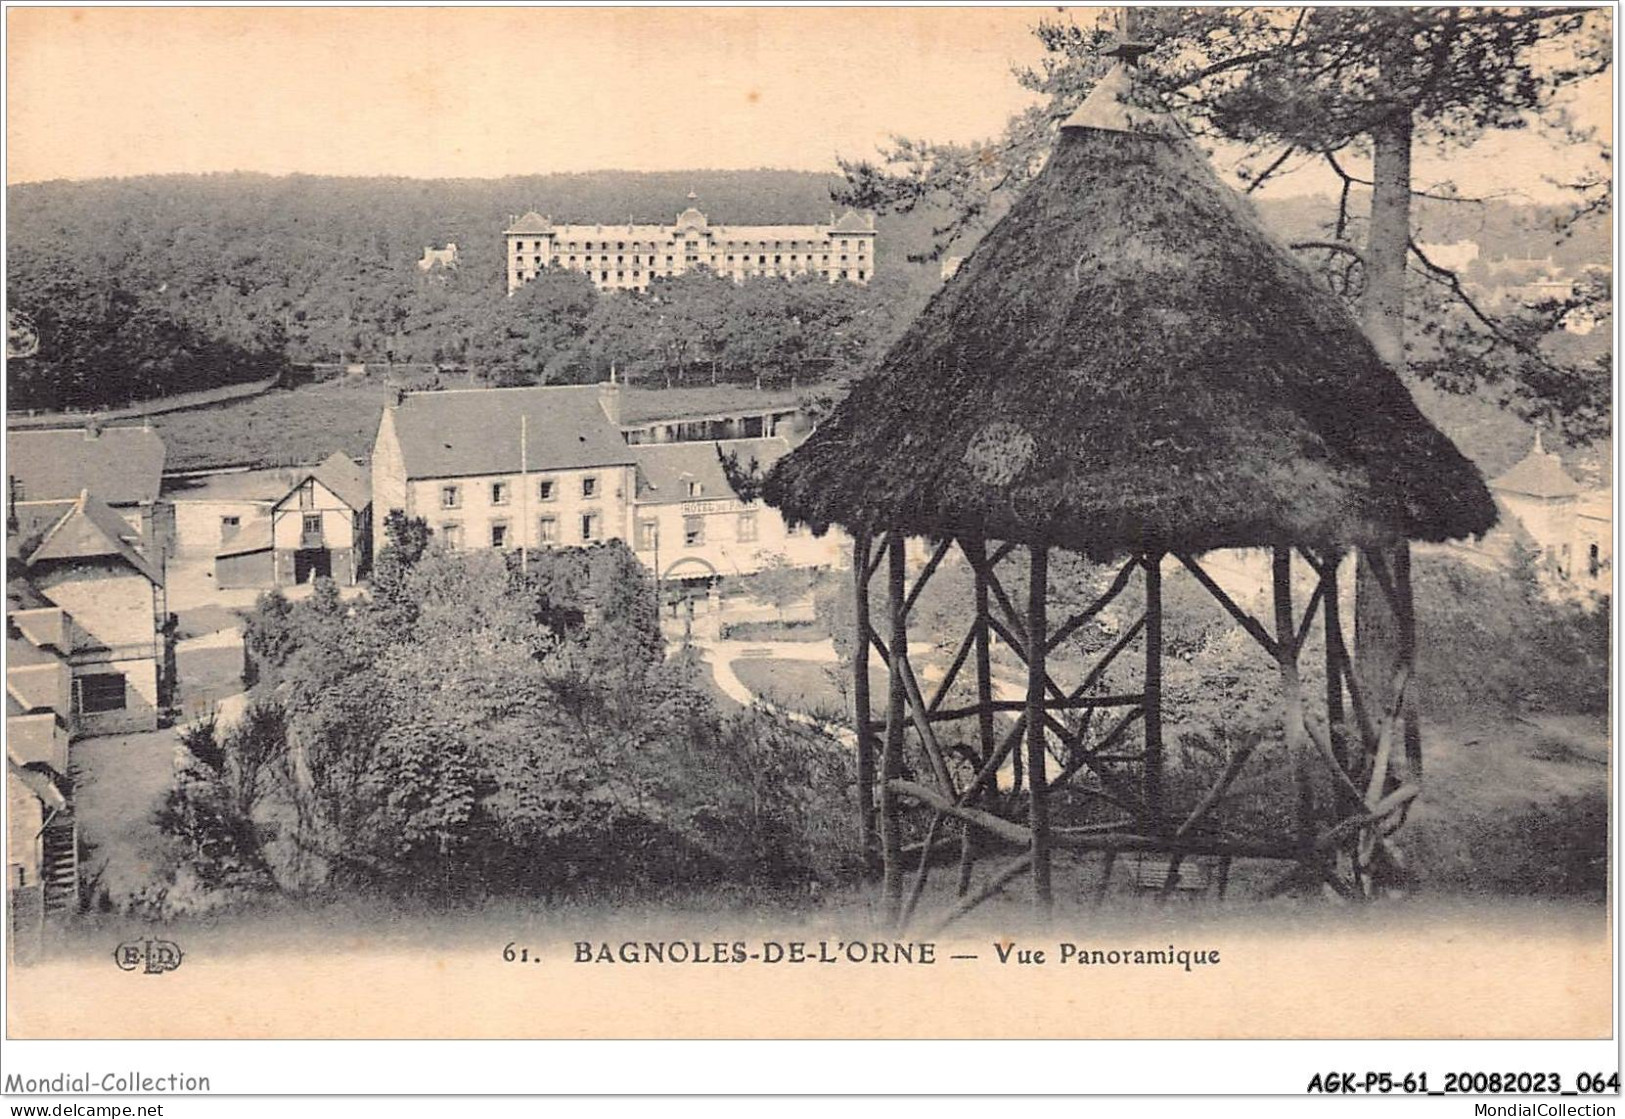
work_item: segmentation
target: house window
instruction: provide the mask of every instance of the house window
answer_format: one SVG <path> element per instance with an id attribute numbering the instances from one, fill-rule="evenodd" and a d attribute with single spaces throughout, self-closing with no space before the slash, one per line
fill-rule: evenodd
<path id="1" fill-rule="evenodd" d="M 302 509 L 309 509 L 314 507 L 314 502 L 313 485 L 308 480 L 300 487 L 299 494 L 299 507 Z"/>
<path id="2" fill-rule="evenodd" d="M 491 505 L 504 505 L 508 503 L 509 495 L 509 490 L 507 482 L 491 482 Z"/>
<path id="3" fill-rule="evenodd" d="M 446 523 L 441 526 L 441 534 L 448 547 L 452 549 L 460 549 L 462 545 L 462 529 L 460 524 L 454 523 Z"/>
<path id="4" fill-rule="evenodd" d="M 504 522 L 493 522 L 490 527 L 491 547 L 495 549 L 505 549 L 508 545 L 508 539 L 509 525 Z"/>
<path id="5" fill-rule="evenodd" d="M 314 514 L 304 514 L 302 518 L 302 534 L 306 537 L 320 537 L 322 533 L 322 516 L 319 512 Z"/>
<path id="6" fill-rule="evenodd" d="M 757 519 L 755 511 L 744 511 L 738 514 L 737 539 L 741 542 L 753 542 L 757 540 Z"/>
<path id="7" fill-rule="evenodd" d="M 696 546 L 703 545 L 705 541 L 704 518 L 696 516 L 684 517 L 684 541 L 686 546 Z"/>
<path id="8" fill-rule="evenodd" d="M 557 489 L 555 481 L 551 479 L 541 479 L 538 485 L 538 496 L 540 501 L 546 502 L 555 501 L 557 494 Z"/>
<path id="9" fill-rule="evenodd" d="M 581 516 L 581 536 L 584 543 L 601 539 L 600 518 L 599 514 L 593 513 L 588 513 Z"/>
<path id="10" fill-rule="evenodd" d="M 460 506 L 460 496 L 459 487 L 455 485 L 443 485 L 441 489 L 441 503 L 443 508 L 456 508 Z"/>
<path id="11" fill-rule="evenodd" d="M 636 549 L 640 551 L 652 551 L 658 546 L 658 521 L 651 519 L 645 519 L 638 522 L 636 540 Z"/>
<path id="12" fill-rule="evenodd" d="M 538 542 L 543 545 L 556 543 L 558 539 L 558 533 L 557 518 L 550 516 L 544 516 L 538 520 Z"/>
<path id="13" fill-rule="evenodd" d="M 221 519 L 221 540 L 224 541 L 230 538 L 240 527 L 240 517 L 236 516 L 223 516 Z"/>
<path id="14" fill-rule="evenodd" d="M 122 710 L 126 708 L 126 677 L 119 673 L 102 673 L 79 676 L 74 681 L 78 702 L 78 712 L 89 714 Z"/>
<path id="15" fill-rule="evenodd" d="M 596 496 L 598 492 L 598 480 L 596 476 L 589 475 L 582 478 L 581 485 L 581 494 L 583 498 L 591 498 Z"/>
<path id="16" fill-rule="evenodd" d="M 1588 552 L 1588 572 L 1590 577 L 1594 579 L 1598 576 L 1601 567 L 1600 556 L 1600 546 L 1594 542 L 1589 545 Z"/>
<path id="17" fill-rule="evenodd" d="M 688 497 L 692 499 L 702 497 L 704 490 L 704 486 L 702 481 L 690 480 L 687 484 L 687 491 Z"/>

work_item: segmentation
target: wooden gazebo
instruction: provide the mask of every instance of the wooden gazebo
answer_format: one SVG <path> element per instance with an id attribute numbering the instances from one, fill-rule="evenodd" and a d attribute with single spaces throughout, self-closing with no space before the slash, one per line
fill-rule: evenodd
<path id="1" fill-rule="evenodd" d="M 852 535 L 856 639 L 852 676 L 863 836 L 882 867 L 885 910 L 895 923 L 911 916 L 937 852 L 963 829 L 958 915 L 1028 873 L 1039 912 L 1050 910 L 1052 850 L 1162 852 L 1171 890 L 1185 858 L 1261 857 L 1290 861 L 1283 880 L 1361 895 L 1388 857 L 1386 837 L 1419 790 L 1420 748 L 1398 734 L 1415 648 L 1406 544 L 1482 534 L 1496 513 L 1479 471 L 1422 415 L 1339 300 L 1264 232 L 1247 203 L 1223 184 L 1172 121 L 1140 103 L 1129 54 L 1065 123 L 1048 164 L 874 371 L 764 481 L 765 500 L 818 532 L 837 525 Z M 1293 834 L 1238 835 L 1210 824 L 1254 754 L 1237 748 L 1199 797 L 1170 798 L 1163 732 L 1163 570 L 1182 563 L 1278 666 L 1286 764 L 1277 767 L 1296 804 Z M 908 656 L 910 614 L 927 582 L 956 548 L 975 575 L 971 622 L 944 678 L 927 693 Z M 1398 639 L 1392 678 L 1374 689 L 1357 678 L 1339 614 L 1338 569 L 1357 550 L 1386 597 Z M 1232 547 L 1270 550 L 1273 617 L 1252 616 L 1203 569 L 1202 554 Z M 1055 651 L 1136 582 L 1143 592 L 1144 612 L 1084 670 L 1058 680 Z M 1072 617 L 1050 617 L 1049 562 L 1055 548 L 1116 569 L 1102 595 Z M 1025 695 L 1000 699 L 989 658 L 994 636 L 1025 663 Z M 1325 695 L 1305 696 L 1299 655 L 1318 620 L 1325 641 Z M 1060 793 L 1095 798 L 1111 810 L 1083 827 L 1054 823 L 1050 807 Z M 1131 695 L 1103 691 L 1109 665 L 1123 656 L 1143 656 L 1142 685 Z M 969 895 L 972 855 L 999 846 L 1022 852 Z M 909 537 L 930 541 L 928 557 L 911 582 L 905 552 Z M 966 672 L 974 676 L 975 702 L 947 706 L 950 691 Z M 1300 613 L 1293 603 L 1294 564 L 1315 583 Z M 887 695 L 871 696 L 871 655 L 887 666 Z M 871 581 L 885 578 L 885 616 L 872 618 Z M 925 811 L 905 857 L 905 812 Z M 1006 590 L 1025 565 L 1026 601 Z M 944 750 L 946 724 L 956 724 L 955 752 Z M 1017 788 L 1017 798 L 999 784 L 1012 767 Z"/>

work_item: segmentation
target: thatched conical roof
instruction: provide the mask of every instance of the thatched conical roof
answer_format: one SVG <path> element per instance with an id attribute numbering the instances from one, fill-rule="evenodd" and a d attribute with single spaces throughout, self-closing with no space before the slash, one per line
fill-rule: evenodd
<path id="1" fill-rule="evenodd" d="M 915 536 L 953 534 L 1056 544 L 1097 556 L 1145 549 L 1194 551 L 1289 541 L 1318 546 L 1457 538 L 1484 532 L 1495 520 L 1495 506 L 1478 470 L 1420 413 L 1400 380 L 1383 364 L 1345 306 L 1265 232 L 1247 202 L 1219 181 L 1201 154 L 1164 121 L 1098 99 L 1123 97 L 1128 83 L 1120 69 L 1066 126 L 1047 165 L 872 373 L 862 379 L 801 447 L 775 465 L 763 495 L 795 522 L 873 532 L 894 528 Z"/>

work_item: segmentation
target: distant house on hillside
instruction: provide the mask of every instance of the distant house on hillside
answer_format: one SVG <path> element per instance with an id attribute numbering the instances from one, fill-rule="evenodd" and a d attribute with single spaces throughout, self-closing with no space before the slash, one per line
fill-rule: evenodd
<path id="1" fill-rule="evenodd" d="M 442 249 L 436 249 L 428 246 L 424 247 L 423 256 L 417 263 L 418 270 L 427 272 L 438 266 L 444 268 L 453 269 L 457 267 L 458 252 L 456 243 L 449 243 Z"/>
<path id="2" fill-rule="evenodd" d="M 383 411 L 372 457 L 373 536 L 383 546 L 384 521 L 393 510 L 425 519 L 437 538 L 455 548 L 541 548 L 630 538 L 636 481 L 635 458 L 621 435 L 621 388 L 614 383 L 598 386 L 554 386 L 405 393 L 398 404 Z"/>
<path id="3" fill-rule="evenodd" d="M 1480 247 L 1477 242 L 1470 240 L 1452 242 L 1422 243 L 1418 247 L 1428 260 L 1442 268 L 1464 273 L 1480 256 Z"/>
<path id="4" fill-rule="evenodd" d="M 1484 539 L 1479 552 L 1497 561 L 1504 561 L 1517 543 L 1535 550 L 1545 571 L 1560 580 L 1560 585 L 1586 591 L 1607 592 L 1611 585 L 1612 553 L 1612 504 L 1610 491 L 1586 491 L 1565 469 L 1559 456 L 1544 449 L 1539 432 L 1528 455 L 1488 484 L 1502 512 L 1501 524 Z"/>
<path id="5" fill-rule="evenodd" d="M 733 455 L 741 468 L 764 471 L 791 450 L 791 444 L 781 437 L 634 446 L 638 471 L 634 549 L 639 558 L 662 579 L 702 579 L 755 573 L 779 559 L 792 566 L 836 566 L 841 562 L 843 539 L 837 531 L 818 539 L 803 530 L 789 530 L 778 511 L 755 500 L 741 500 L 727 477 L 718 454 Z"/>

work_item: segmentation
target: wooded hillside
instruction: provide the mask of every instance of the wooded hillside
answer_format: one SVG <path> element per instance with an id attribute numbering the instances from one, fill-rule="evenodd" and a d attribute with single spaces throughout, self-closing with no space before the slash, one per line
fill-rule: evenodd
<path id="1" fill-rule="evenodd" d="M 879 354 L 941 282 L 936 262 L 910 262 L 930 249 L 938 216 L 926 209 L 881 217 L 876 280 L 868 289 L 746 284 L 739 291 L 706 284 L 673 284 L 661 303 L 600 299 L 586 282 L 560 275 L 510 301 L 505 292 L 503 231 L 512 216 L 534 209 L 559 221 L 670 222 L 695 191 L 698 206 L 719 223 L 800 223 L 826 220 L 836 175 L 763 170 L 660 173 L 604 172 L 481 180 L 424 180 L 230 174 L 26 184 L 9 188 L 8 293 L 12 307 L 32 319 L 41 341 L 38 355 L 10 364 L 12 408 L 105 408 L 152 397 L 260 379 L 291 362 L 388 361 L 465 363 L 497 383 L 597 378 L 612 363 L 637 380 L 660 385 L 706 380 L 790 381 L 851 373 Z M 1541 227 L 1539 208 L 1495 203 L 1474 208 L 1477 229 L 1464 230 L 1455 216 L 1440 214 L 1439 240 L 1475 236 L 1490 254 L 1532 255 L 1525 231 Z M 1264 218 L 1285 239 L 1314 236 L 1320 200 L 1290 199 L 1260 205 Z M 418 270 L 424 247 L 457 244 L 457 269 Z"/>

